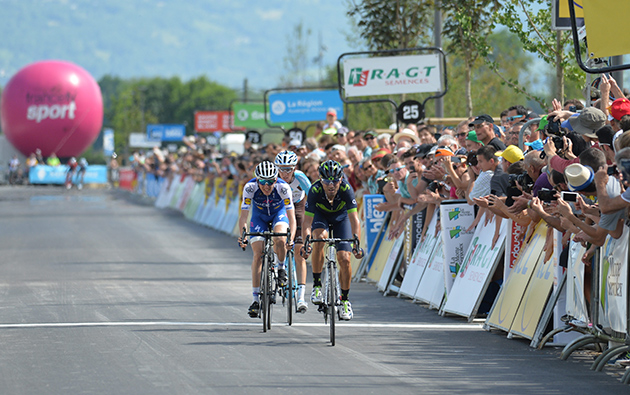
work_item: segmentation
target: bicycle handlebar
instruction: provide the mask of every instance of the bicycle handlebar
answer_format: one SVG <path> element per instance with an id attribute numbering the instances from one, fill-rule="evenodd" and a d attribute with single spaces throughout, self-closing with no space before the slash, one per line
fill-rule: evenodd
<path id="1" fill-rule="evenodd" d="M 285 236 L 288 238 L 286 239 L 287 245 L 291 240 L 291 234 L 290 229 L 287 229 L 287 232 L 283 233 L 272 232 L 268 231 L 260 232 L 247 232 L 245 227 L 243 229 L 241 237 L 242 244 L 247 245 L 248 243 L 247 236 L 257 236 L 264 237 L 265 239 L 273 237 Z M 243 251 L 247 248 L 242 247 Z"/>

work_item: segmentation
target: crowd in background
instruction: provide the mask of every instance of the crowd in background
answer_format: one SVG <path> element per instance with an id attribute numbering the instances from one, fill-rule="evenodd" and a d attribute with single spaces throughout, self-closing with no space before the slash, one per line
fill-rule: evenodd
<path id="1" fill-rule="evenodd" d="M 334 110 L 329 111 L 328 120 L 319 123 L 315 135 L 302 141 L 285 138 L 280 144 L 270 143 L 258 148 L 245 141 L 244 154 L 218 152 L 201 137 L 188 136 L 177 153 L 168 153 L 156 148 L 149 154 L 133 153 L 132 161 L 141 178 L 145 171 L 165 178 L 175 174 L 186 174 L 198 181 L 208 179 L 235 180 L 231 184 L 236 195 L 253 175 L 254 167 L 263 160 L 272 160 L 282 150 L 294 151 L 300 158 L 297 168 L 305 173 L 313 183 L 318 179 L 317 168 L 322 161 L 332 159 L 343 165 L 346 178 L 358 197 L 364 194 L 383 194 L 387 201 L 377 206 L 378 210 L 392 212 L 389 238 L 399 237 L 412 215 L 426 208 L 429 212 L 446 199 L 464 199 L 476 208 L 476 219 L 509 218 L 524 226 L 536 224 L 541 219 L 564 234 L 564 248 L 570 238 L 583 242 L 590 249 L 584 260 L 589 260 L 597 246 L 602 245 L 606 236 L 620 237 L 630 201 L 630 192 L 624 192 L 630 166 L 630 102 L 611 77 L 602 76 L 599 85 L 600 95 L 587 104 L 579 100 L 554 101 L 546 114 L 536 114 L 518 103 L 505 109 L 496 120 L 486 113 L 464 120 L 454 127 L 439 128 L 423 124 L 393 125 L 389 129 L 355 130 L 338 122 Z M 566 201 L 562 192 L 574 192 Z M 497 239 L 501 221 L 497 221 Z"/>

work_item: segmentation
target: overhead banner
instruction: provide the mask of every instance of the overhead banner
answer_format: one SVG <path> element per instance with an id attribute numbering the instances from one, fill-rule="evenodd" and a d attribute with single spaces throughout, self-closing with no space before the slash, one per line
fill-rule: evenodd
<path id="1" fill-rule="evenodd" d="M 186 130 L 185 125 L 181 124 L 149 124 L 146 126 L 147 136 L 149 140 L 167 142 L 181 142 L 183 137 L 185 136 Z"/>
<path id="2" fill-rule="evenodd" d="M 443 244 L 444 248 L 444 263 L 445 267 L 444 272 L 447 295 L 450 291 L 455 277 L 458 272 L 474 234 L 474 229 L 468 230 L 471 227 L 474 220 L 474 206 L 469 205 L 465 200 L 453 200 L 451 201 L 444 201 L 440 206 L 440 214 Z"/>
<path id="3" fill-rule="evenodd" d="M 231 116 L 229 111 L 195 111 L 195 132 L 215 132 L 219 131 L 224 132 L 228 132 L 236 129 L 233 124 L 233 117 Z"/>
<path id="4" fill-rule="evenodd" d="M 269 127 L 266 123 L 265 118 L 264 103 L 239 103 L 241 102 L 233 104 L 232 108 L 234 116 L 234 127 L 241 127 L 249 129 L 264 129 Z M 290 128 L 294 125 L 291 123 L 286 123 L 278 125 L 286 128 Z M 267 113 L 267 117 L 269 117 L 269 113 Z"/>
<path id="5" fill-rule="evenodd" d="M 337 119 L 344 119 L 343 108 L 343 103 L 337 90 L 304 91 L 285 93 L 276 93 L 270 94 L 268 100 L 270 108 L 270 122 L 275 125 L 279 123 L 288 122 L 325 121 L 328 110 L 332 108 L 337 112 Z"/>
<path id="6" fill-rule="evenodd" d="M 474 317 L 497 266 L 501 255 L 504 249 L 507 225 L 507 220 L 502 220 L 499 237 L 493 248 L 493 241 L 496 225 L 494 218 L 488 225 L 479 225 L 476 230 L 453 286 L 445 304 L 444 311 L 466 317 L 471 321 Z M 480 223 L 485 223 L 485 213 Z"/>
<path id="7" fill-rule="evenodd" d="M 615 332 L 626 333 L 627 329 L 627 314 L 628 252 L 628 226 L 624 226 L 624 230 L 622 236 L 618 239 L 613 239 L 609 234 L 604 245 L 601 249 L 602 253 L 600 261 L 601 287 L 601 301 L 605 317 L 607 317 L 609 325 Z"/>
<path id="8" fill-rule="evenodd" d="M 352 58 L 344 59 L 344 89 L 346 97 L 431 92 L 440 92 L 442 88 L 442 74 L 440 58 L 439 54 L 428 54 L 426 55 L 416 55 L 369 58 Z"/>

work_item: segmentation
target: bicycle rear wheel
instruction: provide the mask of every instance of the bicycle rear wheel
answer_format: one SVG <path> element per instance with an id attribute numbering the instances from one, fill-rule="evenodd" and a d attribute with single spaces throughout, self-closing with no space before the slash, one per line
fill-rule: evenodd
<path id="1" fill-rule="evenodd" d="M 295 279 L 294 276 L 294 262 L 293 257 L 291 253 L 289 253 L 286 260 L 287 262 L 286 268 L 287 272 L 287 283 L 285 286 L 285 292 L 287 312 L 287 321 L 288 325 L 292 325 L 293 314 L 294 310 L 294 297 L 295 293 L 293 288 Z"/>
<path id="2" fill-rule="evenodd" d="M 328 273 L 328 283 L 327 301 L 329 310 L 330 330 L 330 337 L 331 345 L 335 347 L 335 321 L 337 297 L 337 283 L 335 267 L 334 262 L 329 262 L 328 264 L 329 268 Z"/>
<path id="3" fill-rule="evenodd" d="M 260 297 L 260 312 L 263 324 L 263 332 L 267 332 L 267 322 L 269 299 L 269 283 L 268 270 L 269 263 L 266 254 L 262 258 L 261 278 L 259 295 Z"/>

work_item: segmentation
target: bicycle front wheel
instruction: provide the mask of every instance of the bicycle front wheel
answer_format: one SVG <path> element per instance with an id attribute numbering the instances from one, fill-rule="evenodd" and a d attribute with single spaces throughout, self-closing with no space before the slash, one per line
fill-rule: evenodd
<path id="1" fill-rule="evenodd" d="M 287 263 L 286 267 L 287 273 L 287 283 L 285 286 L 285 294 L 287 301 L 286 305 L 287 309 L 287 321 L 288 325 L 292 325 L 293 314 L 294 304 L 294 295 L 295 297 L 294 284 L 295 280 L 294 275 L 294 262 L 292 254 L 287 254 Z"/>
<path id="2" fill-rule="evenodd" d="M 263 332 L 267 332 L 267 321 L 269 301 L 269 288 L 270 288 L 268 279 L 269 279 L 268 273 L 269 271 L 269 263 L 266 255 L 263 255 L 262 261 L 260 289 L 259 293 L 260 299 L 260 311 L 262 319 L 263 325 Z"/>
<path id="3" fill-rule="evenodd" d="M 336 292 L 337 288 L 337 283 L 336 272 L 334 262 L 329 262 L 328 279 L 328 283 L 327 301 L 329 310 L 330 340 L 332 346 L 335 346 L 335 324 L 336 306 L 338 297 Z"/>
<path id="4" fill-rule="evenodd" d="M 272 263 L 273 261 L 273 253 L 267 257 L 267 269 L 266 273 L 267 281 L 267 303 L 266 326 L 269 331 L 271 328 L 272 317 L 273 305 L 275 302 L 276 291 L 278 291 L 274 287 L 273 276 L 274 278 L 274 271 Z"/>

